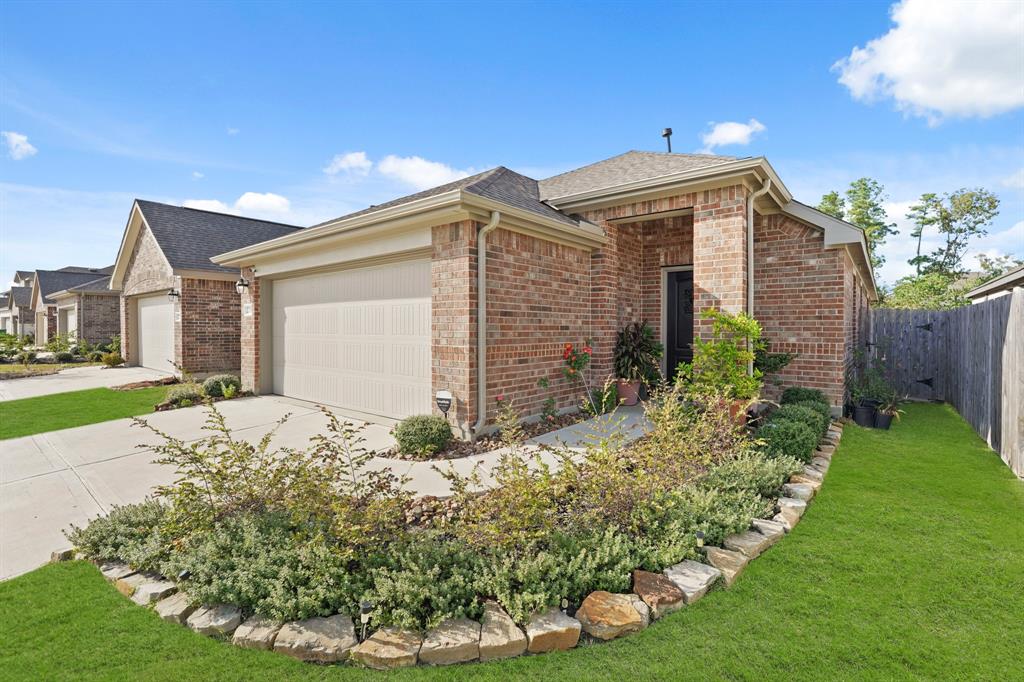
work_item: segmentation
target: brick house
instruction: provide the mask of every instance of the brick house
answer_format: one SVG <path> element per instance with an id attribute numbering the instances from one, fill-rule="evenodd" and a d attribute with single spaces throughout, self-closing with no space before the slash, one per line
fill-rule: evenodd
<path id="1" fill-rule="evenodd" d="M 170 372 L 177 366 L 199 377 L 218 372 L 238 372 L 240 365 L 240 299 L 235 287 L 239 269 L 220 266 L 209 260 L 213 255 L 294 233 L 299 227 L 141 200 L 136 200 L 133 204 L 110 280 L 110 289 L 119 290 L 118 313 L 122 353 L 127 363 Z"/>
<path id="2" fill-rule="evenodd" d="M 698 315 L 705 308 L 753 312 L 774 350 L 798 353 L 780 379 L 823 389 L 837 410 L 843 399 L 843 376 L 851 348 L 865 332 L 867 304 L 876 298 L 866 241 L 860 229 L 795 201 L 766 159 L 634 151 L 538 182 L 502 167 L 215 257 L 214 262 L 242 270 L 242 378 L 246 388 L 339 406 L 357 414 L 389 420 L 433 410 L 436 391 L 449 391 L 454 398 L 450 418 L 464 435 L 484 427 L 493 417 L 498 394 L 509 397 L 523 414 L 536 415 L 550 395 L 563 410 L 578 405 L 582 390 L 561 376 L 563 344 L 593 339 L 592 383 L 600 384 L 611 372 L 615 333 L 629 321 L 648 320 L 666 346 L 665 372 L 690 357 L 693 337 L 710 331 Z"/>
<path id="3" fill-rule="evenodd" d="M 68 333 L 68 313 L 66 307 L 64 312 L 65 323 L 62 329 L 59 323 L 58 303 L 53 295 L 65 292 L 69 289 L 102 279 L 108 279 L 112 266 L 101 268 L 93 268 L 74 266 L 69 266 L 56 270 L 36 270 L 33 277 L 31 299 L 34 318 L 35 340 L 39 346 L 54 338 L 59 333 Z"/>
<path id="4" fill-rule="evenodd" d="M 52 293 L 49 297 L 56 303 L 56 325 L 57 333 L 95 344 L 106 344 L 115 336 L 120 334 L 119 291 L 110 288 L 110 275 L 105 276 Z"/>

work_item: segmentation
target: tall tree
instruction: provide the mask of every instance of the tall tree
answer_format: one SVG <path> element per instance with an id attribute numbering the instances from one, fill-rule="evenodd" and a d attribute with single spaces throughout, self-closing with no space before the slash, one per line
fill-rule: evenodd
<path id="1" fill-rule="evenodd" d="M 978 254 L 979 265 L 982 273 L 977 283 L 978 285 L 996 278 L 1004 274 L 1010 270 L 1024 264 L 1024 261 L 1010 255 L 987 256 L 986 254 Z"/>
<path id="2" fill-rule="evenodd" d="M 938 195 L 931 193 L 922 194 L 920 202 L 912 206 L 907 216 L 916 225 L 910 234 L 918 240 L 917 255 L 907 261 L 916 267 L 917 274 L 938 273 L 949 276 L 963 274 L 963 259 L 972 238 L 987 234 L 987 227 L 998 213 L 999 200 L 996 195 L 982 188 L 972 189 L 963 188 L 950 194 Z M 946 241 L 929 254 L 920 253 L 924 230 L 934 228 Z"/>
<path id="3" fill-rule="evenodd" d="M 818 210 L 856 225 L 864 230 L 871 252 L 872 267 L 877 268 L 886 261 L 880 250 L 887 237 L 897 233 L 895 223 L 888 222 L 888 217 L 883 205 L 887 198 L 882 185 L 874 179 L 864 177 L 853 181 L 845 193 L 845 198 L 835 191 L 824 194 L 818 206 Z"/>

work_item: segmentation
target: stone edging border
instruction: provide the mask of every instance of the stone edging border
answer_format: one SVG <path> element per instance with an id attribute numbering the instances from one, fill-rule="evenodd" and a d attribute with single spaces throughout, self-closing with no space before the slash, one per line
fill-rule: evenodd
<path id="1" fill-rule="evenodd" d="M 240 608 L 229 605 L 190 606 L 187 596 L 173 582 L 153 573 L 136 572 L 122 562 L 107 562 L 99 565 L 102 575 L 135 604 L 153 608 L 162 619 L 183 625 L 201 634 L 227 640 L 243 648 L 272 650 L 306 662 L 331 664 L 350 660 L 367 667 L 382 670 L 423 664 L 438 665 L 490 660 L 575 648 L 584 632 L 592 641 L 605 641 L 645 629 L 650 622 L 699 600 L 719 581 L 728 589 L 749 563 L 794 528 L 822 484 L 843 431 L 842 423 L 833 422 L 809 464 L 782 486 L 783 496 L 777 500 L 778 513 L 771 519 L 753 519 L 749 530 L 726 537 L 722 547 L 704 547 L 705 562 L 686 560 L 659 573 L 635 570 L 631 595 L 596 591 L 587 596 L 572 617 L 556 607 L 532 616 L 524 632 L 496 602 L 486 602 L 481 623 L 465 618 L 447 620 L 423 636 L 417 632 L 390 627 L 381 627 L 360 643 L 353 620 L 342 614 L 281 623 L 256 615 L 243 621 Z M 70 548 L 52 553 L 51 563 L 85 558 Z"/>

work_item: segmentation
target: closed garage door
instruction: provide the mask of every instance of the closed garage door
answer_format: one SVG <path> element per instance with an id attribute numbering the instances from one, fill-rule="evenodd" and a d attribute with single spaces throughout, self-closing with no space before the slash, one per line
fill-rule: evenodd
<path id="1" fill-rule="evenodd" d="M 137 302 L 138 310 L 138 365 L 166 372 L 175 371 L 172 362 L 174 358 L 174 329 L 173 304 L 165 295 L 161 295 L 139 298 Z"/>
<path id="2" fill-rule="evenodd" d="M 77 336 L 77 315 L 75 309 L 70 309 L 66 311 L 66 333 L 71 336 Z"/>
<path id="3" fill-rule="evenodd" d="M 274 281 L 272 286 L 273 332 L 273 387 L 278 394 L 395 419 L 431 412 L 431 285 L 429 260 L 417 260 Z"/>

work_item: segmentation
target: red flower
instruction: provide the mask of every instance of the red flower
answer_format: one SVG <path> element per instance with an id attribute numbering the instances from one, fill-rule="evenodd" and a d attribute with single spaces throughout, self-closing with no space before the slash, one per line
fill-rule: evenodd
<path id="1" fill-rule="evenodd" d="M 503 402 L 505 399 L 504 395 L 502 394 L 498 394 L 500 395 L 496 396 L 496 401 L 499 403 Z"/>
<path id="2" fill-rule="evenodd" d="M 588 346 L 584 346 L 583 351 L 585 354 L 589 355 L 592 353 L 592 349 Z"/>

